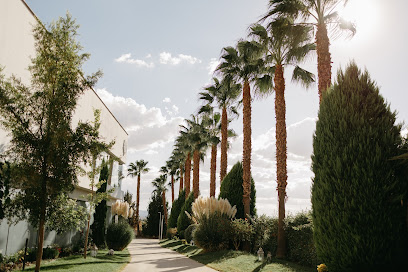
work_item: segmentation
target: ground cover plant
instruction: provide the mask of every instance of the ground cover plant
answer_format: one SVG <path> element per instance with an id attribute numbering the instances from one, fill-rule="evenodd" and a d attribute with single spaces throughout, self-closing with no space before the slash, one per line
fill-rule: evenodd
<path id="1" fill-rule="evenodd" d="M 272 259 L 271 262 L 262 262 L 258 261 L 256 256 L 245 252 L 239 251 L 225 250 L 214 252 L 203 252 L 203 250 L 195 246 L 187 245 L 180 240 L 176 240 L 164 240 L 160 242 L 161 246 L 178 252 L 196 261 L 222 272 L 245 272 L 249 271 L 262 272 L 272 271 L 277 272 L 312 272 L 316 271 L 316 268 L 305 267 L 286 261 L 276 259 Z"/>

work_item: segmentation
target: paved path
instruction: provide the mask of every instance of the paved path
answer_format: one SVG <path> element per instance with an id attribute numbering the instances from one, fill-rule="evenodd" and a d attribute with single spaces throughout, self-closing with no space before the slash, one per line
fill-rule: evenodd
<path id="1" fill-rule="evenodd" d="M 160 246 L 157 239 L 141 239 L 134 239 L 128 247 L 131 257 L 131 261 L 121 272 L 160 272 L 164 271 L 171 272 L 185 271 L 192 272 L 212 272 L 217 271 L 188 258 L 185 256 L 173 251 Z"/>

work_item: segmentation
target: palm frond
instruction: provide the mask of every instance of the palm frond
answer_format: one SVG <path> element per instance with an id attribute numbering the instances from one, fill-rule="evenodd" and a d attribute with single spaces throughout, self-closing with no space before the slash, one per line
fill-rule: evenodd
<path id="1" fill-rule="evenodd" d="M 315 82 L 315 75 L 312 73 L 305 70 L 298 66 L 297 65 L 294 69 L 292 76 L 292 81 L 300 83 L 303 87 L 308 88 Z"/>

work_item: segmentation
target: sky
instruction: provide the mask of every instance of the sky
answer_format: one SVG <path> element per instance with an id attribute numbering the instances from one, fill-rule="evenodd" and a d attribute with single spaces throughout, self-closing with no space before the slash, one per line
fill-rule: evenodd
<path id="1" fill-rule="evenodd" d="M 192 1 L 186 0 L 160 1 L 120 0 L 116 1 L 102 0 L 25 0 L 42 22 L 48 23 L 69 12 L 80 26 L 78 38 L 87 53 L 91 53 L 91 58 L 83 68 L 88 74 L 100 69 L 105 73 L 94 88 L 129 134 L 127 164 L 143 159 L 149 162 L 150 172 L 142 176 L 140 210 L 146 212 L 152 190 L 151 181 L 159 175 L 158 171 L 171 154 L 175 138 L 184 119 L 197 112 L 199 105 L 198 92 L 211 82 L 212 72 L 217 64 L 223 46 L 234 46 L 239 39 L 246 38 L 249 26 L 260 18 L 267 10 L 268 0 L 221 0 Z M 349 0 L 347 7 L 340 6 L 339 11 L 344 17 L 356 23 L 357 34 L 351 38 L 342 37 L 331 40 L 332 68 L 333 80 L 339 68 L 343 68 L 353 59 L 361 69 L 367 69 L 392 109 L 398 112 L 398 122 L 408 122 L 408 93 L 405 80 L 408 57 L 408 18 L 405 13 L 408 8 L 408 0 Z M 311 209 L 310 191 L 313 175 L 311 169 L 312 139 L 318 112 L 317 84 L 306 90 L 290 81 L 291 67 L 285 69 L 288 143 L 288 180 L 286 208 L 289 214 Z M 277 216 L 274 93 L 266 98 L 255 98 L 252 105 L 252 174 L 256 185 L 258 214 Z M 232 142 L 228 155 L 228 169 L 242 159 L 242 116 L 230 123 L 238 135 Z M 209 150 L 204 162 L 200 167 L 200 191 L 202 196 L 209 196 Z M 122 188 L 136 195 L 136 180 L 126 176 L 122 183 Z M 316 56 L 311 56 L 302 66 L 317 75 Z M 219 157 L 217 163 L 217 195 L 219 192 Z M 171 204 L 170 191 L 167 196 Z M 407 134 L 407 124 L 403 129 Z"/>

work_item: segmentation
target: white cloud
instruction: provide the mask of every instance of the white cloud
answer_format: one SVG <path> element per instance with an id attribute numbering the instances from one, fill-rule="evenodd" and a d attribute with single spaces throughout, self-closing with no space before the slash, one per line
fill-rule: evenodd
<path id="1" fill-rule="evenodd" d="M 190 64 L 201 63 L 201 60 L 195 57 L 188 55 L 180 54 L 176 57 L 173 57 L 171 53 L 165 52 L 161 52 L 159 55 L 159 61 L 162 65 L 163 64 L 177 65 L 184 62 Z"/>
<path id="2" fill-rule="evenodd" d="M 170 103 L 171 101 L 171 99 L 167 97 L 165 98 L 164 98 L 162 102 L 166 103 Z"/>
<path id="3" fill-rule="evenodd" d="M 151 58 L 152 56 L 153 55 L 150 54 L 146 55 L 145 59 L 146 58 Z"/>
<path id="4" fill-rule="evenodd" d="M 219 60 L 215 58 L 211 58 L 211 59 L 207 67 L 208 73 L 209 75 L 213 75 L 214 72 L 217 67 L 220 63 L 220 61 Z"/>
<path id="5" fill-rule="evenodd" d="M 162 147 L 168 143 L 173 142 L 178 133 L 179 127 L 183 120 L 181 117 L 173 117 L 169 118 L 165 117 L 160 109 L 155 107 L 147 108 L 145 105 L 137 103 L 134 99 L 117 96 L 114 96 L 105 89 L 98 89 L 97 93 L 119 121 L 122 124 L 129 134 L 129 139 L 128 146 L 129 150 L 143 150 Z"/>
<path id="6" fill-rule="evenodd" d="M 175 104 L 174 106 L 173 104 L 172 109 L 175 114 L 178 114 L 179 113 L 179 109 Z"/>
<path id="7" fill-rule="evenodd" d="M 123 54 L 118 58 L 114 60 L 119 63 L 124 63 L 133 64 L 139 67 L 153 68 L 154 67 L 154 63 L 153 62 L 147 63 L 146 61 L 138 59 L 132 59 L 130 53 L 126 54 Z M 150 55 L 149 53 L 148 57 Z"/>

